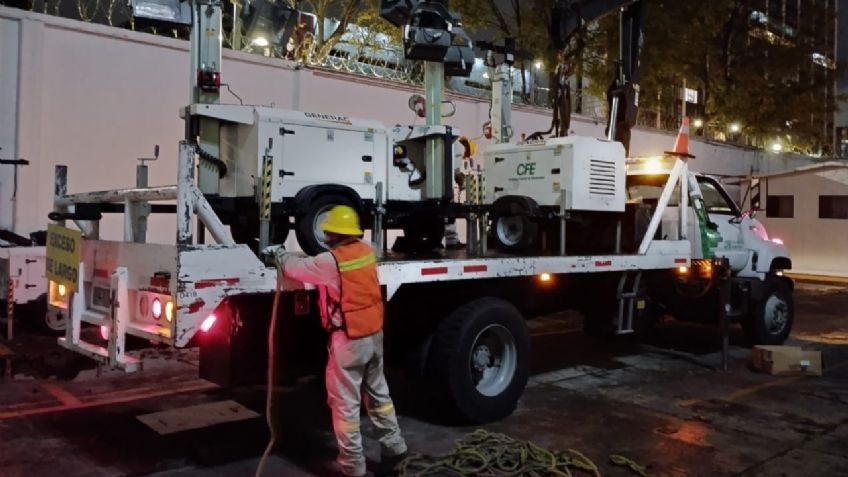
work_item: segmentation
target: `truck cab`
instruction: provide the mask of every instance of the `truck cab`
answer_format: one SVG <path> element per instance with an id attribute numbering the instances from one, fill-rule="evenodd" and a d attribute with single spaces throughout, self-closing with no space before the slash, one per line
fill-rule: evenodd
<path id="1" fill-rule="evenodd" d="M 662 223 L 658 232 L 662 238 L 675 239 L 688 238 L 691 243 L 693 260 L 716 257 L 726 259 L 730 269 L 732 282 L 730 316 L 741 323 L 749 342 L 756 344 L 772 344 L 783 343 L 791 330 L 793 315 L 792 289 L 794 282 L 783 274 L 792 267 L 790 253 L 779 238 L 770 237 L 764 225 L 755 218 L 755 211 L 743 210 L 717 178 L 704 173 L 688 172 L 688 179 L 690 215 L 695 218 L 686 225 L 686 237 L 680 237 L 680 228 L 676 226 L 680 206 L 679 201 L 672 199 L 663 213 Z M 675 158 L 668 156 L 629 159 L 627 167 L 627 201 L 650 204 L 658 200 L 668 179 L 669 169 Z M 663 301 L 673 316 L 686 321 L 709 321 L 715 318 L 714 306 L 693 307 L 691 301 L 665 297 Z M 703 300 L 715 300 L 715 293 L 705 293 Z M 675 199 L 680 194 L 671 194 Z"/>

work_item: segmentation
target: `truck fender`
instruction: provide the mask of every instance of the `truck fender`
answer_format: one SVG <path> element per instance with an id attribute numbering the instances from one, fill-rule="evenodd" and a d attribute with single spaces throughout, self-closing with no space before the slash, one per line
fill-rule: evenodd
<path id="1" fill-rule="evenodd" d="M 541 214 L 540 208 L 537 202 L 531 198 L 524 196 L 505 196 L 495 200 L 491 207 L 492 212 L 497 215 L 508 216 L 524 215 L 527 216 L 537 216 Z"/>
<path id="2" fill-rule="evenodd" d="M 769 271 L 772 272 L 778 270 L 792 270 L 792 264 L 791 259 L 787 257 L 780 256 L 774 258 L 771 262 Z"/>
<path id="3" fill-rule="evenodd" d="M 330 193 L 335 194 L 342 195 L 350 199 L 355 205 L 357 211 L 361 215 L 365 208 L 364 202 L 357 192 L 351 188 L 347 186 L 336 184 L 321 184 L 304 187 L 294 196 L 295 209 L 297 214 L 303 214 L 307 212 L 309 204 L 321 195 Z"/>

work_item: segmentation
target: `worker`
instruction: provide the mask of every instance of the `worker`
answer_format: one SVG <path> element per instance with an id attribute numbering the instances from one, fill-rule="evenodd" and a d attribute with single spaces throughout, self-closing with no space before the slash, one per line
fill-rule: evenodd
<path id="1" fill-rule="evenodd" d="M 329 355 L 326 371 L 326 385 L 334 430 L 339 450 L 338 459 L 341 475 L 355 477 L 366 475 L 366 466 L 360 431 L 360 401 L 364 393 L 366 409 L 378 433 L 383 455 L 381 465 L 383 472 L 392 469 L 406 454 L 407 446 L 401 434 L 383 370 L 383 330 L 384 308 L 374 249 L 360 239 L 363 234 L 356 211 L 348 206 L 334 206 L 321 226 L 331 250 L 313 257 L 294 256 L 279 248 L 275 254 L 277 263 L 285 277 L 301 282 L 317 285 L 320 294 L 319 303 L 323 327 L 330 333 Z"/>

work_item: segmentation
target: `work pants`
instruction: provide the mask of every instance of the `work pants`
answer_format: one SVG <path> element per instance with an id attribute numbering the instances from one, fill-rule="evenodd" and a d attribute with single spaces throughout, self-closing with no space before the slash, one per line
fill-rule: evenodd
<path id="1" fill-rule="evenodd" d="M 383 332 L 361 339 L 349 339 L 343 331 L 331 332 L 326 378 L 328 402 L 332 412 L 334 430 L 339 448 L 338 463 L 343 474 L 350 476 L 365 475 L 366 467 L 360 431 L 360 402 L 364 395 L 366 409 L 378 433 L 378 437 L 384 456 L 394 456 L 406 452 L 407 446 L 401 434 L 383 370 Z"/>

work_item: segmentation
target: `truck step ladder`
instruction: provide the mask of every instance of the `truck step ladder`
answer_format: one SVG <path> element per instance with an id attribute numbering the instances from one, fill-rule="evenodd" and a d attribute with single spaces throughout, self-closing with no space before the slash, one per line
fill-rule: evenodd
<path id="1" fill-rule="evenodd" d="M 625 271 L 620 278 L 617 291 L 618 303 L 618 311 L 615 335 L 622 335 L 634 333 L 633 325 L 634 315 L 634 309 L 640 301 L 639 289 L 642 275 L 642 271 Z M 629 291 L 625 291 L 628 289 L 628 283 L 630 286 Z"/>

